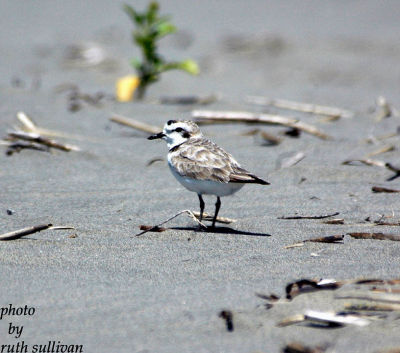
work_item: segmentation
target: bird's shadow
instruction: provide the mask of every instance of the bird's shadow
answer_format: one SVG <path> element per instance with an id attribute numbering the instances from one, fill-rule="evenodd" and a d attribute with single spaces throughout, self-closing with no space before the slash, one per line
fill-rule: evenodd
<path id="1" fill-rule="evenodd" d="M 191 231 L 201 233 L 222 234 L 234 234 L 248 236 L 264 237 L 268 237 L 272 234 L 264 233 L 253 232 L 238 230 L 228 227 L 209 227 L 205 228 L 201 227 L 202 228 L 196 227 L 171 227 L 168 229 L 174 230 L 187 231 Z"/>

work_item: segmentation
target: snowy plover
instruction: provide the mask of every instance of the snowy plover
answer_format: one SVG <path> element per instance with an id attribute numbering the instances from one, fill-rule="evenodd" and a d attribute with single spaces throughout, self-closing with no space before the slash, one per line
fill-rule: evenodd
<path id="1" fill-rule="evenodd" d="M 189 190 L 197 193 L 200 201 L 200 221 L 202 220 L 205 203 L 202 197 L 203 194 L 209 194 L 217 196 L 215 212 L 212 223 L 213 228 L 221 205 L 220 197 L 230 195 L 242 188 L 247 183 L 266 185 L 270 184 L 242 168 L 238 162 L 229 154 L 220 147 L 203 136 L 198 126 L 193 121 L 183 121 L 169 120 L 165 125 L 163 131 L 147 138 L 151 140 L 160 138 L 165 140 L 169 149 L 168 156 L 168 164 L 172 173 L 175 177 L 183 186 Z"/>

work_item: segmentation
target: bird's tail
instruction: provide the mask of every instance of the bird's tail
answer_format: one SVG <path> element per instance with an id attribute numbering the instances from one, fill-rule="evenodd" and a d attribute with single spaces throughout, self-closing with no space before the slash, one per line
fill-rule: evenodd
<path id="1" fill-rule="evenodd" d="M 229 182 L 240 183 L 251 183 L 265 185 L 270 185 L 270 183 L 260 178 L 253 174 L 246 172 L 244 173 L 236 173 L 230 176 L 230 178 Z"/>
<path id="2" fill-rule="evenodd" d="M 252 179 L 248 181 L 245 182 L 248 183 L 252 183 L 264 185 L 270 185 L 270 183 L 260 178 L 255 175 L 251 174 L 248 175 L 252 178 Z"/>

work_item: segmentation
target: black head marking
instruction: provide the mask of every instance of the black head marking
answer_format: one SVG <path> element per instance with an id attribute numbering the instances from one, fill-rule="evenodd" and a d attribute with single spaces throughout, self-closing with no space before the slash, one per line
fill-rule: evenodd
<path id="1" fill-rule="evenodd" d="M 190 136 L 190 133 L 183 128 L 181 127 L 177 127 L 175 130 L 176 132 L 181 133 L 182 137 L 187 138 L 191 137 Z"/>
<path id="2" fill-rule="evenodd" d="M 167 125 L 170 125 L 177 122 L 176 120 L 169 120 L 167 123 Z"/>

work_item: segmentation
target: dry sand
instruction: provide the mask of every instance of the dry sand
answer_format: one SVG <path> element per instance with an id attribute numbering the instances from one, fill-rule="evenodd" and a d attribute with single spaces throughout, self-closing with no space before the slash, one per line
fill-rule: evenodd
<path id="1" fill-rule="evenodd" d="M 167 58 L 196 58 L 203 71 L 197 79 L 181 73 L 169 73 L 149 91 L 145 102 L 121 104 L 110 99 L 116 78 L 131 72 L 128 60 L 137 54 L 130 41 L 130 23 L 117 1 L 0 1 L 1 24 L 0 39 L 0 131 L 2 138 L 16 122 L 16 111 L 26 111 L 39 126 L 85 137 L 81 140 L 63 139 L 80 147 L 82 152 L 42 152 L 25 150 L 8 158 L 3 147 L 0 156 L 0 233 L 43 223 L 75 226 L 75 231 L 45 231 L 20 240 L 0 243 L 0 306 L 35 307 L 35 315 L 4 317 L 0 322 L 0 345 L 23 341 L 31 346 L 59 340 L 62 344 L 82 344 L 86 352 L 279 352 L 286 343 L 297 341 L 309 345 L 329 343 L 331 352 L 372 352 L 400 346 L 399 321 L 393 313 L 364 327 L 321 329 L 304 325 L 283 328 L 275 326 L 282 318 L 309 310 L 343 309 L 343 301 L 335 299 L 336 292 L 323 292 L 299 296 L 292 302 L 266 310 L 255 292 L 283 294 L 286 283 L 302 278 L 399 278 L 400 243 L 391 241 L 344 239 L 344 244 L 307 243 L 302 247 L 285 250 L 285 246 L 308 238 L 360 231 L 398 233 L 398 227 L 374 227 L 363 224 L 365 218 L 379 219 L 382 214 L 400 220 L 399 194 L 372 194 L 372 185 L 400 189 L 400 179 L 385 181 L 394 173 L 379 167 L 342 165 L 343 160 L 358 159 L 388 144 L 397 149 L 374 158 L 397 164 L 399 137 L 372 144 L 363 143 L 366 138 L 396 132 L 400 119 L 394 116 L 377 123 L 372 109 L 379 94 L 399 108 L 400 58 L 399 28 L 400 5 L 398 1 L 241 1 L 162 1 L 162 12 L 171 13 L 182 34 L 166 39 L 161 47 Z M 198 210 L 197 196 L 183 189 L 174 179 L 165 164 L 166 145 L 145 140 L 147 135 L 109 122 L 112 111 L 160 126 L 170 118 L 188 119 L 193 108 L 260 111 L 264 109 L 244 102 L 247 94 L 338 106 L 355 112 L 353 118 L 324 123 L 317 116 L 273 109 L 267 111 L 295 116 L 326 131 L 334 140 L 324 141 L 304 133 L 298 138 L 285 138 L 279 146 L 263 146 L 257 138 L 239 135 L 253 128 L 244 125 L 204 126 L 204 133 L 234 155 L 248 169 L 271 182 L 271 187 L 246 186 L 232 198 L 223 198 L 220 215 L 237 219 L 230 232 L 203 233 L 190 230 L 148 234 L 134 238 L 140 224 L 157 224 L 183 209 Z M 88 68 L 66 65 L 67 48 L 82 42 L 98 43 L 110 57 L 107 64 Z M 209 106 L 181 106 L 153 104 L 161 95 L 206 95 L 219 93 L 221 100 Z M 83 102 L 79 112 L 68 111 L 68 92 L 59 88 L 68 84 L 77 85 L 82 93 L 94 94 L 100 91 L 106 94 L 99 108 Z M 318 220 L 281 220 L 278 216 L 328 214 L 339 211 L 345 225 L 327 225 Z M 277 169 L 283 159 L 301 150 L 306 157 L 291 168 Z M 234 332 L 228 332 L 218 314 L 223 308 L 233 311 Z M 183 216 L 172 221 L 171 226 L 192 227 L 194 222 Z M 25 327 L 19 339 L 8 334 L 9 324 Z M 206 210 L 213 213 L 214 197 L 206 198 Z M 265 127 L 272 134 L 284 133 L 285 128 Z M 147 162 L 157 156 L 165 160 L 146 167 Z M 139 1 L 136 6 L 143 9 L 145 1 Z"/>

